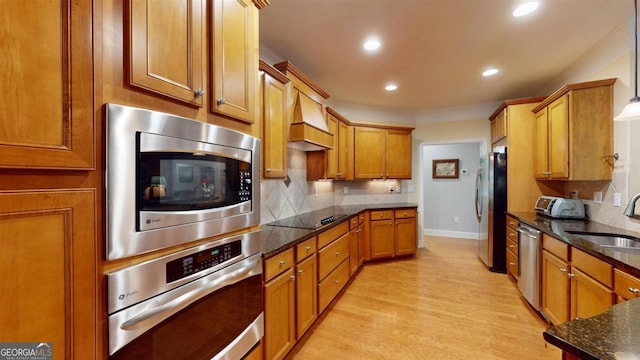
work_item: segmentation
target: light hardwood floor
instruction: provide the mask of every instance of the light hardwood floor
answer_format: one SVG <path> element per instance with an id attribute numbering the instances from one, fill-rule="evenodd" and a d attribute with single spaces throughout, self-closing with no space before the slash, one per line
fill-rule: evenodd
<path id="1" fill-rule="evenodd" d="M 291 358 L 300 360 L 329 359 L 521 359 L 561 359 L 561 351 L 550 345 L 546 346 L 541 334 L 547 325 L 528 308 L 513 282 L 506 275 L 488 272 L 476 255 L 476 242 L 472 240 L 432 237 L 425 237 L 426 249 L 420 249 L 415 258 L 366 265 L 330 312 L 313 331 L 311 335 Z"/>

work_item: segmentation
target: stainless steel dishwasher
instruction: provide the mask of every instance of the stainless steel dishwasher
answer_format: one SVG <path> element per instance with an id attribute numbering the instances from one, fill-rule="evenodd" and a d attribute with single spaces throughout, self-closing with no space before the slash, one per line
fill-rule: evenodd
<path id="1" fill-rule="evenodd" d="M 533 307 L 539 311 L 541 308 L 541 294 L 540 290 L 541 286 L 540 272 L 541 262 L 541 249 L 542 237 L 541 232 L 531 227 L 521 224 L 517 229 L 518 233 L 519 265 L 519 275 L 518 286 L 522 294 Z"/>

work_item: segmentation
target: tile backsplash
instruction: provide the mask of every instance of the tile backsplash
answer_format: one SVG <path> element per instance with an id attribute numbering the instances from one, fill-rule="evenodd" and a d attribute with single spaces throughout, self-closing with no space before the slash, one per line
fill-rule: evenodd
<path id="1" fill-rule="evenodd" d="M 412 182 L 403 180 L 381 181 L 306 181 L 306 153 L 298 150 L 288 149 L 288 178 L 284 179 L 266 180 L 261 180 L 261 224 L 267 223 L 280 219 L 332 206 L 358 205 L 363 204 L 407 202 L 409 188 L 413 187 Z M 388 190 L 393 186 L 393 192 Z"/>

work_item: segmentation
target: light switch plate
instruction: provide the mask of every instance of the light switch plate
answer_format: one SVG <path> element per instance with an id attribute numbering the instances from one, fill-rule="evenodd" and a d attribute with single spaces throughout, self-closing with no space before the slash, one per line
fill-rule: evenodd
<path id="1" fill-rule="evenodd" d="M 600 191 L 596 192 L 594 192 L 593 197 L 593 199 L 594 203 L 602 203 L 602 192 Z"/>
<path id="2" fill-rule="evenodd" d="M 616 193 L 613 194 L 613 206 L 620 207 L 621 205 L 621 194 L 616 192 Z"/>

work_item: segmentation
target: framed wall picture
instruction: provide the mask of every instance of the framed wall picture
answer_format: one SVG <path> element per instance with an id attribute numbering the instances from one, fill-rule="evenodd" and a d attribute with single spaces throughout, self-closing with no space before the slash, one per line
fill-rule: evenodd
<path id="1" fill-rule="evenodd" d="M 459 159 L 444 159 L 440 160 L 433 160 L 432 169 L 432 178 L 437 179 L 455 179 L 459 178 Z"/>

